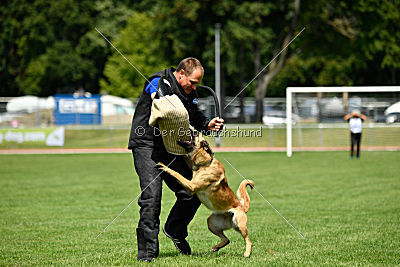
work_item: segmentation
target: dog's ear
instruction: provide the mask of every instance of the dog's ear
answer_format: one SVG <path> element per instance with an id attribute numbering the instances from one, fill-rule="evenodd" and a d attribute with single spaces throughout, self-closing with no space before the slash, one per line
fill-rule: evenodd
<path id="1" fill-rule="evenodd" d="M 211 156 L 213 156 L 213 152 L 207 141 L 203 140 L 205 141 L 201 141 L 200 145 L 202 149 Z"/>
<path id="2" fill-rule="evenodd" d="M 212 161 L 213 159 L 213 152 L 207 142 L 207 141 L 204 140 L 200 142 L 200 146 L 198 151 L 201 153 L 196 153 L 192 159 L 193 163 L 196 165 L 203 165 L 208 163 Z"/>

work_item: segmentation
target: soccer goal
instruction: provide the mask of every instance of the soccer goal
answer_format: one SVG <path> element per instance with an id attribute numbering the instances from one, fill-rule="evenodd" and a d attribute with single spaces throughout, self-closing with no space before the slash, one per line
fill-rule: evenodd
<path id="1" fill-rule="evenodd" d="M 348 123 L 344 121 L 344 116 L 352 111 L 357 110 L 368 117 L 363 124 L 362 150 L 400 150 L 400 102 L 400 90 L 400 86 L 377 86 L 349 87 L 288 87 L 286 91 L 286 113 L 287 127 L 286 146 L 287 156 L 291 157 L 294 151 L 310 151 L 347 150 L 350 138 Z"/>

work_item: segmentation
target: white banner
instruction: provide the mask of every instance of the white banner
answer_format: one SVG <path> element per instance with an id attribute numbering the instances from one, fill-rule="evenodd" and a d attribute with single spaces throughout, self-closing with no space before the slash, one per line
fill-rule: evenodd
<path id="1" fill-rule="evenodd" d="M 62 113 L 80 113 L 93 114 L 97 113 L 97 111 L 98 103 L 96 99 L 60 99 L 59 104 L 59 112 Z"/>

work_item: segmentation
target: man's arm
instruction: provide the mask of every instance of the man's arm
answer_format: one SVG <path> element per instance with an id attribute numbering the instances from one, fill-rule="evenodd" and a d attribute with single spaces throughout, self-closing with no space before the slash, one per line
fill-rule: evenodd
<path id="1" fill-rule="evenodd" d="M 346 121 L 350 119 L 352 116 L 352 114 L 348 114 L 344 116 L 344 120 L 346 120 Z"/>

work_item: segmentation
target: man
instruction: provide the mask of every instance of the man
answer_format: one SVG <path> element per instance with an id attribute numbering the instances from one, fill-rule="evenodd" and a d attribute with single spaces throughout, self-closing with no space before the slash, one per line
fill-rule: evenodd
<path id="1" fill-rule="evenodd" d="M 179 252 L 187 255 L 191 255 L 191 248 L 185 239 L 188 235 L 187 227 L 201 203 L 196 196 L 192 195 L 173 178 L 166 173 L 160 172 L 156 164 L 161 162 L 182 174 L 188 179 L 192 179 L 192 171 L 186 163 L 183 157 L 170 154 L 166 151 L 158 128 L 149 126 L 149 119 L 151 112 L 152 100 L 163 96 L 175 94 L 179 97 L 188 112 L 190 124 L 198 131 L 218 131 L 223 124 L 223 119 L 217 118 L 210 120 L 201 113 L 197 106 L 198 101 L 196 89 L 204 74 L 204 70 L 200 62 L 194 58 L 186 58 L 181 61 L 176 69 L 169 68 L 154 74 L 147 80 L 138 102 L 133 119 L 128 148 L 132 150 L 135 168 L 139 178 L 142 192 L 138 202 L 140 209 L 140 217 L 137 230 L 138 256 L 139 261 L 151 261 L 159 255 L 158 235 L 159 231 L 162 187 L 162 179 L 173 192 L 174 191 L 177 199 L 163 228 L 165 235 L 171 239 Z"/>
<path id="2" fill-rule="evenodd" d="M 357 149 L 357 153 L 356 155 L 358 159 L 360 156 L 360 146 L 362 130 L 362 122 L 366 120 L 366 116 L 362 114 L 357 110 L 353 110 L 352 113 L 348 114 L 344 116 L 344 119 L 349 122 L 350 129 L 351 135 L 351 139 L 350 158 L 352 159 L 354 155 L 354 146 L 356 143 Z"/>

